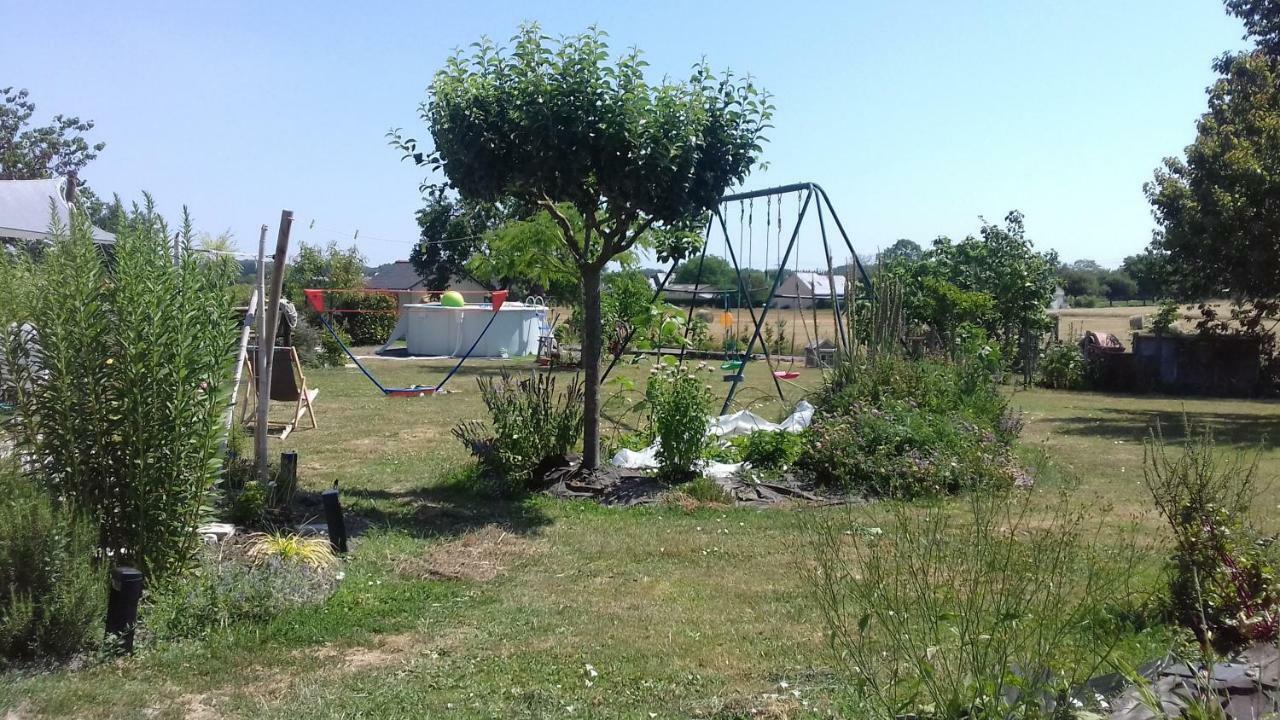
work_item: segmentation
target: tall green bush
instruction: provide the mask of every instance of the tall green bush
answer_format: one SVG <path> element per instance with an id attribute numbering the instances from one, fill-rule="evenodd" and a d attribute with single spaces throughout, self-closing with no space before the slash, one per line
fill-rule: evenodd
<path id="1" fill-rule="evenodd" d="M 395 295 L 356 291 L 329 292 L 327 299 L 328 306 L 336 310 L 346 310 L 355 312 L 335 313 L 335 320 L 337 327 L 345 331 L 350 338 L 351 342 L 357 345 L 380 345 L 386 342 L 396 325 L 398 304 Z"/>
<path id="2" fill-rule="evenodd" d="M 149 200 L 120 223 L 110 258 L 93 242 L 89 220 L 76 214 L 69 228 L 55 228 L 53 242 L 30 267 L 30 302 L 17 312 L 24 329 L 6 334 L 3 380 L 17 407 L 11 424 L 18 451 L 29 465 L 39 468 L 52 493 L 86 511 L 100 524 L 100 546 L 115 563 L 137 566 L 149 577 L 163 576 L 188 564 L 199 544 L 195 530 L 219 471 L 224 414 L 230 399 L 236 325 L 230 301 L 231 278 L 224 263 L 213 263 L 193 250 L 191 220 L 184 216 L 176 263 L 168 227 Z"/>
<path id="3" fill-rule="evenodd" d="M 96 568 L 94 558 L 96 532 L 91 522 L 69 508 L 59 507 L 42 486 L 20 474 L 12 461 L 0 461 L 0 666 L 10 661 L 29 659 L 62 659 L 87 648 L 102 620 L 107 588 L 103 574 Z"/>
<path id="4" fill-rule="evenodd" d="M 659 464 L 658 476 L 669 482 L 685 482 L 697 476 L 698 465 L 709 442 L 707 435 L 709 409 L 711 393 L 703 378 L 697 377 L 697 371 L 684 365 L 658 364 L 651 372 L 645 395 L 652 431 L 659 444 L 657 455 Z"/>

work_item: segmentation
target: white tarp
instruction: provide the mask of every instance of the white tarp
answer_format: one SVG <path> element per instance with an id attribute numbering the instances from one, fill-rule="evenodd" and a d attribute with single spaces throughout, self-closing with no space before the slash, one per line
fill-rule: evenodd
<path id="1" fill-rule="evenodd" d="M 780 423 L 773 423 L 746 410 L 708 419 L 708 434 L 725 440 L 759 431 L 770 432 L 780 431 L 797 433 L 810 426 L 815 408 L 806 401 L 801 400 L 797 405 L 793 413 Z M 653 444 L 641 451 L 621 449 L 613 457 L 610 462 L 615 466 L 627 469 L 655 469 L 659 467 L 657 456 L 660 442 L 656 440 Z M 704 475 L 714 478 L 725 478 L 735 476 L 742 467 L 744 463 L 728 463 L 706 462 L 700 470 Z"/>

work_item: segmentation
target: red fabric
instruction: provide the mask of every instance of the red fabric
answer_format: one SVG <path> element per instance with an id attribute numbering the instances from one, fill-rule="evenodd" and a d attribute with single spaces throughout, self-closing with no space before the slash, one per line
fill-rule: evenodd
<path id="1" fill-rule="evenodd" d="M 308 303 L 314 311 L 321 313 L 325 312 L 324 290 L 315 289 L 304 289 L 304 294 Z"/>

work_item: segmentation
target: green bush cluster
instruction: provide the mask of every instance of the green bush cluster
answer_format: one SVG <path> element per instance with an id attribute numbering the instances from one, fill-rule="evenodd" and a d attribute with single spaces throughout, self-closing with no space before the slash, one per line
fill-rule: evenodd
<path id="1" fill-rule="evenodd" d="M 906 497 L 946 493 L 984 486 L 1008 486 L 1023 479 L 1023 472 L 1012 456 L 1011 445 L 1021 428 L 986 370 L 972 362 L 913 361 L 890 356 L 845 361 L 831 373 L 815 404 L 818 409 L 795 468 L 818 483 L 873 496 Z"/>
<path id="2" fill-rule="evenodd" d="M 1040 385 L 1052 389 L 1068 390 L 1081 388 L 1085 385 L 1086 371 L 1086 363 L 1083 355 L 1079 348 L 1072 344 L 1058 342 L 1051 345 L 1046 349 L 1038 367 Z"/>
<path id="3" fill-rule="evenodd" d="M 517 379 L 504 371 L 497 379 L 477 379 L 481 396 L 490 414 L 490 422 L 467 421 L 454 428 L 453 433 L 480 462 L 486 471 L 508 491 L 521 491 L 529 488 L 538 467 L 573 450 L 581 438 L 583 425 L 583 387 L 577 375 L 563 390 L 558 390 L 555 375 L 536 372 Z"/>
<path id="4" fill-rule="evenodd" d="M 804 448 L 804 438 L 800 434 L 788 432 L 771 432 L 759 431 L 733 439 L 732 444 L 737 447 L 740 460 L 749 464 L 753 469 L 765 471 L 781 471 L 796 461 Z"/>
<path id="5" fill-rule="evenodd" d="M 651 429 L 658 442 L 659 477 L 669 482 L 684 482 L 695 478 L 707 444 L 708 411 L 712 395 L 704 377 L 697 376 L 704 366 L 694 369 L 682 364 L 660 363 L 652 368 L 645 395 Z"/>
<path id="6" fill-rule="evenodd" d="M 69 508 L 59 506 L 37 482 L 20 474 L 12 462 L 0 461 L 0 666 L 19 659 L 64 659 L 89 647 L 102 625 L 107 585 L 95 561 L 96 529 L 90 521 Z"/>
<path id="7" fill-rule="evenodd" d="M 338 312 L 334 314 L 335 328 L 341 328 L 350 338 L 350 344 L 359 345 L 383 345 L 387 340 L 396 326 L 398 303 L 394 295 L 372 292 L 348 291 L 332 291 L 327 296 L 328 306 L 336 311 L 348 310 L 357 312 L 342 313 Z"/>

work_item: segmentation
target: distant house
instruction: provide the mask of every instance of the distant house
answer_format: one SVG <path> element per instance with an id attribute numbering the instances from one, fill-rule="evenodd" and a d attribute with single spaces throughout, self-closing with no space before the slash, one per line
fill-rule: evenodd
<path id="1" fill-rule="evenodd" d="M 713 286 L 705 285 L 698 285 L 691 283 L 668 283 L 664 288 L 662 294 L 665 300 L 672 303 L 695 304 L 718 304 L 726 293 Z"/>
<path id="2" fill-rule="evenodd" d="M 779 285 L 774 299 L 774 308 L 813 308 L 815 301 L 820 306 L 830 306 L 832 287 L 831 277 L 825 274 L 801 271 L 789 274 Z M 847 277 L 836 275 L 834 279 L 835 294 L 837 301 L 843 301 L 847 284 Z"/>
<path id="3" fill-rule="evenodd" d="M 366 281 L 366 289 L 394 292 L 398 298 L 399 305 L 423 302 L 431 295 L 447 290 L 461 291 L 469 302 L 479 302 L 482 294 L 487 293 L 487 289 L 470 280 L 455 278 L 447 288 L 430 288 L 409 261 L 396 261 L 389 266 L 385 266 Z"/>
<path id="4" fill-rule="evenodd" d="M 69 225 L 75 185 L 66 178 L 59 177 L 39 180 L 10 180 L 0 181 L 0 240 L 15 241 L 26 243 L 47 241 L 51 239 L 50 228 L 52 219 L 56 216 L 58 223 L 64 227 Z M 95 227 L 93 231 L 93 239 L 100 245 L 111 245 L 115 243 L 115 235 Z"/>

